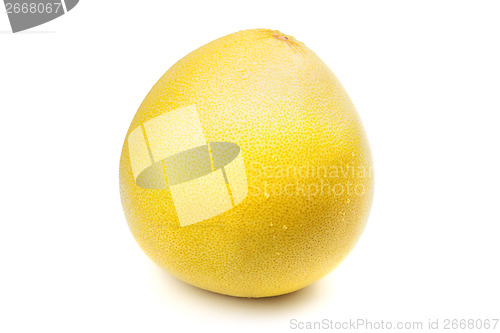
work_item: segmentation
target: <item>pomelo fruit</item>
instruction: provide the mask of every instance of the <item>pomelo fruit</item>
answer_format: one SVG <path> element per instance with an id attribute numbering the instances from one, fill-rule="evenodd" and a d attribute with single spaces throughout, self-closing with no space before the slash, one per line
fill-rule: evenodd
<path id="1" fill-rule="evenodd" d="M 123 146 L 119 171 L 121 200 L 130 230 L 143 251 L 155 262 L 179 279 L 200 288 L 223 294 L 244 297 L 265 297 L 289 293 L 309 285 L 332 271 L 351 251 L 364 229 L 369 214 L 373 192 L 372 157 L 365 132 L 357 112 L 346 92 L 331 70 L 306 46 L 292 37 L 273 30 L 258 29 L 237 32 L 213 41 L 187 55 L 168 70 L 148 94 L 134 117 Z"/>

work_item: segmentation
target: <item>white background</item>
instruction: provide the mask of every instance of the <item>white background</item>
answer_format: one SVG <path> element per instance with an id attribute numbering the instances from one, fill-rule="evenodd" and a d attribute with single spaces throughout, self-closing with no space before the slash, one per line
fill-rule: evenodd
<path id="1" fill-rule="evenodd" d="M 0 332 L 174 332 L 179 331 L 288 332 L 291 318 L 301 321 L 365 319 L 373 321 L 424 321 L 435 319 L 499 318 L 500 191 L 500 3 L 496 1 L 226 1 L 84 1 L 61 18 L 19 34 L 11 34 L 6 14 L 0 12 L 0 147 L 1 151 L 0 298 Z M 375 160 L 376 192 L 369 224 L 356 248 L 337 270 L 310 287 L 289 295 L 266 299 L 241 299 L 213 294 L 179 282 L 157 267 L 143 254 L 128 230 L 119 199 L 118 168 L 122 143 L 131 120 L 148 91 L 170 66 L 189 52 L 221 36 L 247 28 L 273 28 L 294 36 L 316 52 L 338 76 L 356 105 L 369 136 Z"/>

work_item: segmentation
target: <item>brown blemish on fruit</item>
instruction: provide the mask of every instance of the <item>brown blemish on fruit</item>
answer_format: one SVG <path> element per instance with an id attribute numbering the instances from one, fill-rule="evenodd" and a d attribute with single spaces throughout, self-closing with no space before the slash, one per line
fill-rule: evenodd
<path id="1" fill-rule="evenodd" d="M 287 41 L 288 40 L 287 36 L 281 34 L 275 33 L 271 34 L 277 39 L 284 41 Z"/>

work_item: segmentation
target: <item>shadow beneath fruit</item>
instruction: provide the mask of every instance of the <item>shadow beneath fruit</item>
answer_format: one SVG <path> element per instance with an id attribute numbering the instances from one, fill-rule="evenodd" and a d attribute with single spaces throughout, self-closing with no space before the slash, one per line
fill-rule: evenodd
<path id="1" fill-rule="evenodd" d="M 201 289 L 190 285 L 179 280 L 157 267 L 155 274 L 158 279 L 158 282 L 168 298 L 167 301 L 171 300 L 173 294 L 175 294 L 177 306 L 186 307 L 186 311 L 192 311 L 198 309 L 203 312 L 214 311 L 222 312 L 226 314 L 247 316 L 253 314 L 260 316 L 275 316 L 281 314 L 290 316 L 300 313 L 305 309 L 316 308 L 321 308 L 322 304 L 327 302 L 335 295 L 334 288 L 330 280 L 322 279 L 307 287 L 291 293 L 279 296 L 260 298 L 243 298 L 223 295 Z"/>

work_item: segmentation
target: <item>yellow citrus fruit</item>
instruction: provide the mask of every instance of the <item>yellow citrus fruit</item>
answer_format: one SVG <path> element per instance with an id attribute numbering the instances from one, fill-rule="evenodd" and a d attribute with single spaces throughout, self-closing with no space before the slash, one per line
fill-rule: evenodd
<path id="1" fill-rule="evenodd" d="M 130 230 L 144 252 L 156 263 L 181 280 L 203 289 L 223 294 L 244 297 L 265 297 L 293 292 L 310 284 L 332 271 L 351 251 L 364 229 L 369 213 L 373 194 L 372 157 L 363 125 L 348 95 L 330 69 L 306 46 L 292 37 L 273 30 L 258 29 L 238 32 L 218 39 L 192 52 L 171 67 L 145 98 L 133 120 L 124 143 L 120 163 L 120 189 L 123 206 Z"/>

